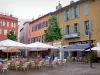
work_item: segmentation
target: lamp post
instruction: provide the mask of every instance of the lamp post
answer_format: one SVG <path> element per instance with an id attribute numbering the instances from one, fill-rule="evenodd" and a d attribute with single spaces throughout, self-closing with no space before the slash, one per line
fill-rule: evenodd
<path id="1" fill-rule="evenodd" d="M 89 39 L 90 51 L 90 68 L 92 68 L 92 55 L 91 44 L 91 31 L 89 27 Z"/>

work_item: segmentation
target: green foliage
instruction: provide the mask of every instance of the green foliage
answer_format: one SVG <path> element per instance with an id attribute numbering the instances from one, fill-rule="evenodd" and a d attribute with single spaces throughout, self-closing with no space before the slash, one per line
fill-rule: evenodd
<path id="1" fill-rule="evenodd" d="M 15 35 L 13 31 L 10 31 L 10 33 L 7 33 L 7 39 L 9 39 L 15 41 L 17 40 L 17 36 Z"/>
<path id="2" fill-rule="evenodd" d="M 57 22 L 57 16 L 54 15 L 50 17 L 49 20 L 49 25 L 47 29 L 46 31 L 45 29 L 45 39 L 44 37 L 45 42 L 51 42 L 55 40 L 58 40 L 62 38 L 61 30 Z"/>
<path id="3" fill-rule="evenodd" d="M 84 61 L 85 63 L 89 63 L 90 61 L 90 55 L 86 55 L 88 56 L 85 56 Z"/>

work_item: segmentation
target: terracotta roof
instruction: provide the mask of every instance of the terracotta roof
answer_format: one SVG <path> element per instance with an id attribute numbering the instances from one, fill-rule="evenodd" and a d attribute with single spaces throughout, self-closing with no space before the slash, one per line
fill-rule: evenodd
<path id="1" fill-rule="evenodd" d="M 30 24 L 44 17 L 48 15 L 52 15 L 53 13 L 54 12 L 49 12 L 51 13 L 48 13 L 42 16 L 35 20 L 31 22 L 30 23 Z"/>

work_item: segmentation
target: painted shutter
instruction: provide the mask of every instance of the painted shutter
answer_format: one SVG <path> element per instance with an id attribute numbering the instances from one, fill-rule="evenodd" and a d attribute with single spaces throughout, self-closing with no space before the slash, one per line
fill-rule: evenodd
<path id="1" fill-rule="evenodd" d="M 72 19 L 76 18 L 75 17 L 74 12 L 74 7 L 72 7 Z"/>
<path id="2" fill-rule="evenodd" d="M 88 3 L 84 3 L 84 15 L 87 16 L 88 16 Z"/>
<path id="3" fill-rule="evenodd" d="M 79 19 L 80 16 L 80 8 L 78 4 L 77 9 L 77 15 Z"/>
<path id="4" fill-rule="evenodd" d="M 68 15 L 69 19 L 71 19 L 70 10 L 68 10 Z"/>
<path id="5" fill-rule="evenodd" d="M 64 11 L 64 21 L 68 20 L 67 19 L 66 11 Z"/>
<path id="6" fill-rule="evenodd" d="M 77 30 L 79 34 L 79 24 L 77 24 Z"/>
<path id="7" fill-rule="evenodd" d="M 89 25 L 91 35 L 92 33 L 92 20 L 89 20 Z"/>
<path id="8" fill-rule="evenodd" d="M 82 36 L 86 35 L 85 34 L 84 23 L 84 22 L 85 21 L 81 22 L 82 26 Z"/>
<path id="9" fill-rule="evenodd" d="M 59 19 L 57 14 L 57 23 L 59 23 Z"/>
<path id="10" fill-rule="evenodd" d="M 69 35 L 71 32 L 71 26 L 69 24 Z"/>

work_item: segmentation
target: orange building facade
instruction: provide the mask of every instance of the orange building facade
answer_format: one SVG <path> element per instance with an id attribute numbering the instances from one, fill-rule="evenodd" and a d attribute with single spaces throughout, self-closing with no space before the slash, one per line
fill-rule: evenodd
<path id="1" fill-rule="evenodd" d="M 52 14 L 53 13 L 49 13 L 41 17 L 39 17 L 39 18 L 35 20 L 30 23 L 30 39 L 31 43 L 37 42 L 41 42 L 45 43 L 44 40 L 45 35 L 44 34 L 44 30 L 46 30 L 48 26 L 48 22 L 49 18 Z M 51 51 L 52 50 L 48 50 L 48 51 L 41 52 L 43 51 L 39 52 L 40 55 L 44 57 L 45 55 L 45 54 L 50 55 Z M 52 46 L 52 43 L 50 42 L 46 44 L 51 44 Z M 31 53 L 32 55 L 32 52 Z M 44 56 L 43 54 L 44 53 Z"/>

